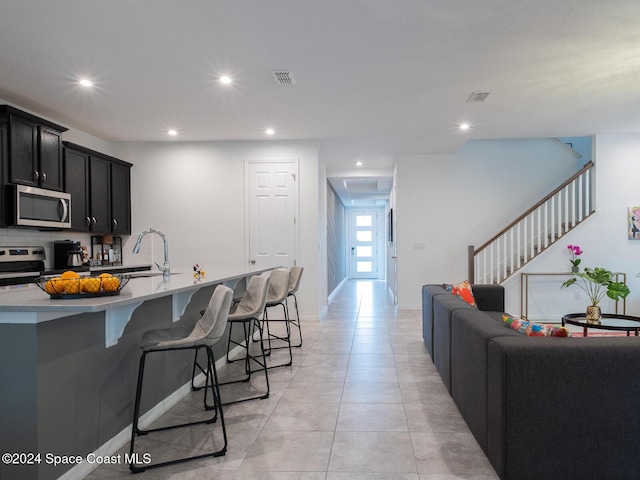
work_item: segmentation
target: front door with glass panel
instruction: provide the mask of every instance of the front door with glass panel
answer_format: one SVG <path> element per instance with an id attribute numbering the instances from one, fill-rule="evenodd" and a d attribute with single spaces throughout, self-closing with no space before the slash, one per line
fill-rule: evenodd
<path id="1" fill-rule="evenodd" d="M 377 213 L 373 210 L 351 210 L 351 236 L 350 257 L 351 261 L 350 266 L 351 278 L 361 279 L 378 277 L 377 264 Z"/>

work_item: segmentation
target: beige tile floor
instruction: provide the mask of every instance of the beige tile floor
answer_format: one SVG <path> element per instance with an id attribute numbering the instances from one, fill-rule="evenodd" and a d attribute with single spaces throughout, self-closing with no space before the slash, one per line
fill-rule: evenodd
<path id="1" fill-rule="evenodd" d="M 224 457 L 196 460 L 142 472 L 133 478 L 141 479 L 297 480 L 498 480 L 497 475 L 469 431 L 442 383 L 424 346 L 421 335 L 421 315 L 419 311 L 397 311 L 383 281 L 346 281 L 330 305 L 327 314 L 317 321 L 303 321 L 303 346 L 294 350 L 293 366 L 269 370 L 271 398 L 227 406 L 224 411 L 229 443 Z M 152 434 L 137 441 L 135 450 L 151 453 L 154 462 L 221 446 L 222 438 L 218 424 Z M 201 395 L 194 392 L 155 422 L 160 425 L 201 411 Z M 264 379 L 259 374 L 251 383 L 222 387 L 223 402 L 264 387 Z M 93 480 L 132 477 L 125 464 L 97 468 L 88 478 Z M 221 378 L 238 372 L 239 365 L 231 364 L 220 369 Z M 274 351 L 270 362 L 280 362 L 286 352 Z"/>

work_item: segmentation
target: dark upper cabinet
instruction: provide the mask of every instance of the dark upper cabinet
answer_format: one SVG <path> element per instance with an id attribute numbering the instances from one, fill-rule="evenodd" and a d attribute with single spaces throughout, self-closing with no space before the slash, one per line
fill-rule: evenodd
<path id="1" fill-rule="evenodd" d="M 37 124 L 17 116 L 12 116 L 10 122 L 10 136 L 9 143 L 10 157 L 9 164 L 10 182 L 34 186 L 38 186 L 37 178 L 35 176 L 37 167 L 33 165 L 36 160 L 37 150 Z"/>
<path id="2" fill-rule="evenodd" d="M 102 233 L 131 234 L 130 172 L 131 164 L 71 143 L 65 142 L 64 168 L 65 191 L 72 194 L 71 206 L 72 230 Z"/>
<path id="3" fill-rule="evenodd" d="M 6 177 L 7 165 L 8 143 L 8 127 L 6 121 L 0 120 L 0 226 L 6 226 L 6 196 L 4 195 L 3 186 Z"/>
<path id="4" fill-rule="evenodd" d="M 85 152 L 80 151 L 69 148 L 64 148 L 64 179 L 65 191 L 71 194 L 72 199 L 71 210 L 71 229 L 79 231 L 90 231 L 91 223 L 88 192 L 89 180 L 89 154 Z"/>
<path id="5" fill-rule="evenodd" d="M 110 173 L 110 161 L 95 155 L 90 157 L 90 202 L 92 226 L 92 231 L 106 233 L 111 232 L 111 197 L 110 186 L 111 182 Z"/>
<path id="6" fill-rule="evenodd" d="M 7 157 L 8 175 L 4 182 L 40 187 L 52 190 L 63 191 L 64 187 L 61 133 L 67 130 L 66 128 L 9 106 L 0 105 L 0 116 L 7 121 L 8 137 Z"/>
<path id="7" fill-rule="evenodd" d="M 130 176 L 130 166 L 125 165 L 118 163 L 111 163 L 111 192 L 112 218 L 112 232 L 116 234 L 131 234 L 131 199 Z"/>
<path id="8" fill-rule="evenodd" d="M 60 133 L 48 127 L 38 126 L 39 152 L 39 167 L 40 187 L 48 189 L 62 191 L 64 186 L 63 181 L 62 139 Z"/>

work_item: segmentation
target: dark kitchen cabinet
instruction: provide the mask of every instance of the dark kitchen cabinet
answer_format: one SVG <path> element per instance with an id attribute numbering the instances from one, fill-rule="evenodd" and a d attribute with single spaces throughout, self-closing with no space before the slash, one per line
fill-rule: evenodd
<path id="1" fill-rule="evenodd" d="M 94 155 L 90 157 L 90 176 L 89 189 L 91 216 L 92 225 L 91 230 L 94 232 L 99 232 L 106 233 L 111 232 L 111 195 L 110 186 L 111 182 L 110 175 L 110 162 L 99 156 Z"/>
<path id="2" fill-rule="evenodd" d="M 65 142 L 64 164 L 65 191 L 72 195 L 71 218 L 72 230 L 105 233 L 130 234 L 131 230 L 130 170 L 131 164 L 71 143 Z"/>
<path id="3" fill-rule="evenodd" d="M 84 152 L 68 148 L 64 149 L 64 165 L 65 191 L 71 194 L 71 229 L 81 231 L 89 231 L 91 227 L 88 192 L 89 180 L 89 154 Z"/>
<path id="4" fill-rule="evenodd" d="M 130 176 L 130 167 L 121 163 L 111 162 L 111 195 L 112 217 L 112 232 L 118 234 L 131 234 L 131 199 Z"/>
<path id="5" fill-rule="evenodd" d="M 0 226 L 6 226 L 6 197 L 3 185 L 6 177 L 7 167 L 8 143 L 8 129 L 7 122 L 0 119 Z"/>
<path id="6" fill-rule="evenodd" d="M 5 179 L 5 183 L 13 183 L 59 191 L 63 191 L 64 186 L 63 171 L 62 146 L 61 134 L 68 129 L 61 126 L 14 108 L 3 104 L 0 108 L 0 116 L 7 121 L 8 139 L 8 178 Z"/>

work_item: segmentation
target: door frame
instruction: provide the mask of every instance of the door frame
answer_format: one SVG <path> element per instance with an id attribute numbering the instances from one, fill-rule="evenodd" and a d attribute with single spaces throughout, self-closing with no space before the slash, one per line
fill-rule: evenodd
<path id="1" fill-rule="evenodd" d="M 363 211 L 365 212 L 372 211 L 376 211 L 376 248 L 377 256 L 376 260 L 377 264 L 377 275 L 373 279 L 386 279 L 386 218 L 384 206 L 371 206 L 369 207 L 350 207 L 346 208 L 346 220 L 345 218 L 346 228 L 345 259 L 347 267 L 347 276 L 350 280 L 352 277 L 351 246 L 353 233 L 351 220 L 353 212 Z"/>
<path id="2" fill-rule="evenodd" d="M 285 158 L 281 159 L 273 158 L 271 159 L 245 159 L 244 162 L 244 226 L 244 247 L 245 255 L 244 262 L 249 270 L 252 266 L 250 262 L 251 256 L 250 245 L 251 247 L 250 234 L 251 230 L 250 219 L 250 180 L 249 173 L 251 164 L 263 164 L 267 163 L 274 164 L 293 164 L 294 170 L 296 176 L 293 189 L 294 197 L 294 216 L 295 220 L 294 227 L 294 260 L 293 265 L 297 265 L 299 254 L 300 243 L 299 218 L 299 204 L 300 192 L 299 194 L 300 177 L 299 158 Z"/>

